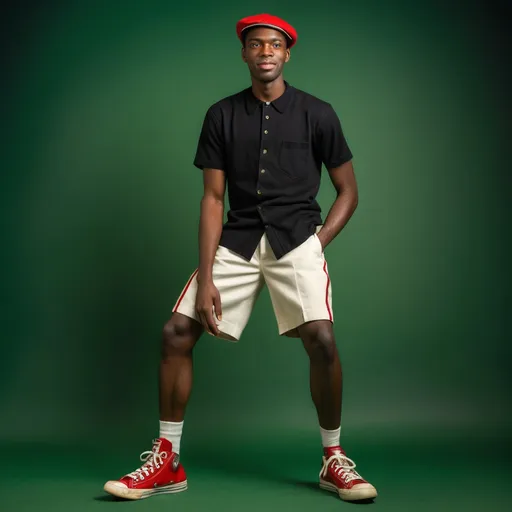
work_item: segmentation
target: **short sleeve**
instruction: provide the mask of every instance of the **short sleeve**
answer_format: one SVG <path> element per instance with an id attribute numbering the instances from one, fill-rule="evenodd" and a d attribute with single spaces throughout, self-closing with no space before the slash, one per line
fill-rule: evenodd
<path id="1" fill-rule="evenodd" d="M 327 169 L 331 169 L 339 166 L 351 160 L 353 156 L 344 136 L 339 118 L 331 105 L 327 105 L 323 111 L 318 123 L 317 132 L 317 145 L 316 150 Z"/>
<path id="2" fill-rule="evenodd" d="M 207 112 L 204 120 L 197 148 L 194 164 L 198 169 L 211 168 L 225 170 L 225 158 L 224 141 L 220 122 L 211 107 Z"/>

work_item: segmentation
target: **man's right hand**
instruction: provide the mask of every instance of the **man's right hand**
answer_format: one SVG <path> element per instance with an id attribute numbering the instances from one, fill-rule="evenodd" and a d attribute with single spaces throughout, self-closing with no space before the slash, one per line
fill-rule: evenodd
<path id="1" fill-rule="evenodd" d="M 217 336 L 220 332 L 217 326 L 216 320 L 222 320 L 222 313 L 220 295 L 219 291 L 215 286 L 212 279 L 203 280 L 198 278 L 198 288 L 196 298 L 196 311 L 199 317 L 199 319 L 206 331 L 215 336 Z"/>

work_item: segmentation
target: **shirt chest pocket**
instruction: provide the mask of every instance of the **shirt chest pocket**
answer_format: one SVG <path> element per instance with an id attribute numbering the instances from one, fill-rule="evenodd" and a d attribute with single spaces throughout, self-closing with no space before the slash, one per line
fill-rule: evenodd
<path id="1" fill-rule="evenodd" d="M 301 179 L 306 177 L 309 169 L 310 151 L 310 144 L 307 142 L 282 141 L 279 153 L 279 165 L 284 172 L 294 179 Z"/>

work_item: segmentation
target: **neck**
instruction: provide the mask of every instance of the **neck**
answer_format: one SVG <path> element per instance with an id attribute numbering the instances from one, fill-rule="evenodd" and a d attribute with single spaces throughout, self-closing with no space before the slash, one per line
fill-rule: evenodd
<path id="1" fill-rule="evenodd" d="M 279 76 L 277 79 L 271 82 L 261 82 L 256 80 L 252 77 L 252 91 L 255 97 L 262 101 L 268 102 L 273 101 L 281 96 L 285 92 L 286 88 L 283 77 Z"/>

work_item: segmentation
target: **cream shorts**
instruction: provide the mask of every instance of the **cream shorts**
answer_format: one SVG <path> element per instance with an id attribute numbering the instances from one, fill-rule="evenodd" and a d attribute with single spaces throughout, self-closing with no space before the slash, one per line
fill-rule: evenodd
<path id="1" fill-rule="evenodd" d="M 249 319 L 255 303 L 264 285 L 268 287 L 280 335 L 298 337 L 297 327 L 307 322 L 318 320 L 329 320 L 333 323 L 331 283 L 326 262 L 319 237 L 315 234 L 277 261 L 265 234 L 262 238 L 252 258 L 248 261 L 225 247 L 218 246 L 213 266 L 213 281 L 220 294 L 222 309 L 222 321 L 217 320 L 220 332 L 218 337 L 232 341 L 238 341 Z M 199 321 L 195 308 L 197 284 L 197 269 L 191 276 L 172 310 Z"/>

